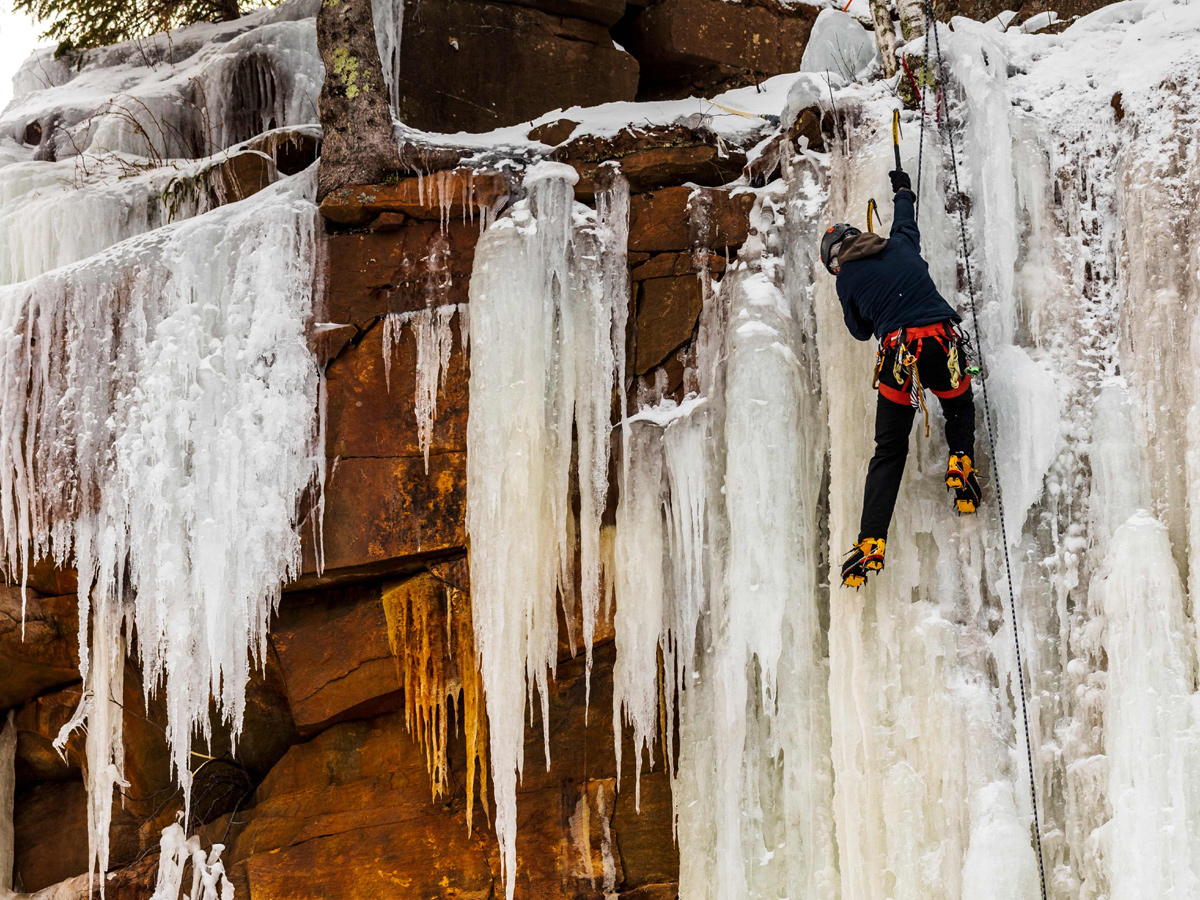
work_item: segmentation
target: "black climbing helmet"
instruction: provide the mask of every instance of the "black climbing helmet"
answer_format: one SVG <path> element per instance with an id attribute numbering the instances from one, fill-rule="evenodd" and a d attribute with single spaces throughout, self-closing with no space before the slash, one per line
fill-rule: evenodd
<path id="1" fill-rule="evenodd" d="M 855 235 L 861 234 L 860 230 L 848 224 L 837 224 L 828 229 L 822 238 L 820 248 L 820 259 L 830 274 L 836 274 L 835 269 L 837 265 L 837 248 L 846 238 Z"/>

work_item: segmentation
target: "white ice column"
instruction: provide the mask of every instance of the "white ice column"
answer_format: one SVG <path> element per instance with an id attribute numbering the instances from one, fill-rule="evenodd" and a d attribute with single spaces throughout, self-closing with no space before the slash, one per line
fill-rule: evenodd
<path id="1" fill-rule="evenodd" d="M 984 603 L 997 572 L 985 570 L 985 548 L 998 546 L 995 517 L 985 508 L 983 516 L 960 520 L 954 516 L 943 482 L 947 452 L 933 398 L 931 438 L 925 438 L 920 412 L 914 427 L 907 470 L 887 543 L 887 567 L 860 592 L 840 587 L 838 569 L 842 554 L 857 539 L 864 477 L 872 451 L 876 394 L 871 388 L 872 346 L 855 343 L 847 332 L 832 281 L 821 272 L 816 280 L 817 335 L 830 434 L 830 694 L 838 852 L 843 897 L 946 898 L 965 896 L 965 875 L 988 844 L 1028 832 L 1013 783 L 1011 713 L 987 678 L 994 652 L 1006 653 L 1005 644 L 994 645 Z M 869 197 L 889 194 L 885 179 L 891 149 L 882 137 L 861 129 L 854 133 L 854 154 L 834 160 L 823 225 L 859 219 Z M 944 208 L 939 181 L 929 176 L 921 216 L 923 252 L 944 295 L 954 299 L 955 222 L 937 212 Z M 1021 884 L 1036 870 L 1031 846 L 1008 840 L 1010 881 Z M 912 138 L 901 147 L 906 159 L 915 154 Z M 886 111 L 870 108 L 867 116 L 883 119 Z"/>
<path id="2" fill-rule="evenodd" d="M 593 213 L 573 201 L 575 170 L 558 163 L 542 163 L 525 174 L 529 196 L 484 234 L 477 250 L 471 282 L 471 415 L 468 421 L 467 526 L 470 537 L 474 625 L 487 701 L 497 827 L 508 897 L 515 887 L 516 786 L 523 767 L 526 698 L 539 694 L 547 765 L 549 761 L 547 682 L 557 662 L 557 600 L 560 595 L 569 621 L 574 618 L 575 528 L 569 495 L 573 428 L 578 434 L 583 556 L 585 635 L 590 640 L 599 603 L 600 517 L 607 492 L 609 417 L 615 365 L 613 324 L 615 304 L 628 302 L 623 289 L 618 297 L 603 272 L 602 257 L 626 250 L 612 245 L 613 228 L 598 224 Z"/>

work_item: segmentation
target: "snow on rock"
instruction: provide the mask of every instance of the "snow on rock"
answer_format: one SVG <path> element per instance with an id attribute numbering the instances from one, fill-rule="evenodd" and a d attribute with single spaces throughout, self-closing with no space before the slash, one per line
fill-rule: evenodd
<path id="1" fill-rule="evenodd" d="M 845 82 L 851 81 L 876 59 L 876 43 L 872 32 L 866 30 L 854 16 L 832 8 L 822 9 L 813 25 L 809 40 L 805 48 L 801 64 L 801 72 L 823 74 L 836 77 Z"/>
<path id="2" fill-rule="evenodd" d="M 39 124 L 42 135 L 38 158 L 63 159 L 86 153 L 113 153 L 160 159 L 205 157 L 269 129 L 317 121 L 316 102 L 324 75 L 315 37 L 316 0 L 293 0 L 278 7 L 266 9 L 229 23 L 203 24 L 82 53 L 78 59 L 53 59 L 53 48 L 36 51 L 14 77 L 15 98 L 0 115 L 0 149 L 25 144 L 26 129 L 32 121 Z"/>
<path id="3" fill-rule="evenodd" d="M 821 104 L 829 90 L 828 83 L 825 78 L 815 74 L 806 74 L 796 79 L 788 91 L 785 105 L 781 118 L 781 124 L 784 129 L 791 129 L 802 111 Z"/>

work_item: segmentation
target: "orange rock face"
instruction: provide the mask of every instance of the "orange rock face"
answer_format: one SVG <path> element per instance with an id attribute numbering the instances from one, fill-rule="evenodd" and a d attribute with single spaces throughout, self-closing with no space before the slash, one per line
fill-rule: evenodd
<path id="1" fill-rule="evenodd" d="M 611 136 L 584 135 L 560 147 L 552 154 L 552 158 L 573 165 L 581 177 L 576 189 L 577 197 L 590 200 L 594 194 L 596 177 L 601 168 L 617 161 L 633 192 L 642 192 L 677 184 L 719 185 L 736 178 L 745 164 L 745 153 L 720 143 L 714 133 L 681 125 L 668 126 L 628 127 Z M 549 142 L 554 135 L 546 125 L 542 137 Z"/>
<path id="2" fill-rule="evenodd" d="M 294 747 L 259 787 L 254 803 L 234 830 L 226 860 L 245 882 L 253 900 L 401 896 L 428 897 L 491 897 L 503 890 L 494 835 L 479 812 L 470 836 L 464 820 L 464 742 L 460 731 L 450 741 L 451 791 L 432 801 L 425 754 L 406 730 L 402 714 L 334 725 L 308 742 Z M 525 898 L 595 897 L 670 883 L 678 865 L 671 838 L 669 789 L 661 770 L 643 777 L 641 814 L 633 812 L 633 782 L 628 772 L 618 786 L 611 750 L 611 686 L 604 675 L 612 661 L 611 646 L 599 650 L 591 713 L 584 723 L 582 660 L 562 666 L 551 696 L 551 773 L 542 764 L 540 727 L 530 731 L 526 749 L 526 778 L 518 796 L 518 896 Z"/>
<path id="3" fill-rule="evenodd" d="M 633 196 L 631 200 L 630 249 L 635 251 L 656 252 L 702 249 L 718 251 L 744 243 L 748 232 L 748 216 L 753 203 L 753 195 L 748 193 L 734 194 L 721 190 L 692 188 L 681 186 Z"/>
<path id="4" fill-rule="evenodd" d="M 389 562 L 403 558 L 428 558 L 465 548 L 465 444 L 468 376 L 457 319 L 451 324 L 455 334 L 454 349 L 438 400 L 437 416 L 432 431 L 428 473 L 420 446 L 415 408 L 417 341 L 411 328 L 403 328 L 391 355 L 389 387 L 383 352 L 383 325 L 378 323 L 328 367 L 327 455 L 329 459 L 324 527 L 324 561 L 327 570 L 359 570 L 372 575 L 413 569 L 415 562 L 402 567 Z M 310 539 L 307 554 L 309 572 L 315 570 L 315 549 Z"/>
<path id="5" fill-rule="evenodd" d="M 407 223 L 397 230 L 331 235 L 328 241 L 329 266 L 327 272 L 326 308 L 321 317 L 324 321 L 368 327 L 374 318 L 390 312 L 402 312 L 439 304 L 467 302 L 468 283 L 479 233 L 479 223 L 454 218 L 443 228 L 439 223 L 418 221 Z"/>
<path id="6" fill-rule="evenodd" d="M 652 5 L 632 22 L 631 49 L 642 65 L 641 96 L 659 97 L 694 95 L 697 89 L 712 96 L 716 88 L 755 83 L 769 76 L 798 70 L 811 28 L 819 10 L 817 6 L 783 4 L 772 0 L 753 2 L 728 2 L 724 0 L 665 0 Z"/>
<path id="7" fill-rule="evenodd" d="M 638 375 L 644 374 L 663 362 L 671 352 L 690 340 L 702 307 L 702 291 L 700 282 L 695 274 L 674 277 L 654 278 L 643 281 L 640 286 L 640 298 L 637 321 L 637 353 L 635 371 Z"/>
<path id="8" fill-rule="evenodd" d="M 13 707 L 46 691 L 78 680 L 78 633 L 77 600 L 76 596 L 43 597 L 32 590 L 26 592 L 23 600 L 21 588 L 0 584 L 0 709 Z"/>
<path id="9" fill-rule="evenodd" d="M 318 732 L 335 722 L 396 709 L 402 700 L 394 660 L 388 644 L 386 621 L 378 587 L 357 587 L 319 592 L 289 594 L 284 600 L 280 615 L 271 631 L 271 640 L 279 660 L 291 712 L 297 728 L 303 733 Z"/>
<path id="10" fill-rule="evenodd" d="M 345 225 L 365 225 L 383 213 L 401 214 L 402 218 L 395 224 L 403 224 L 404 217 L 441 221 L 451 218 L 472 219 L 479 215 L 481 210 L 494 209 L 507 197 L 509 190 L 507 179 L 498 172 L 477 172 L 471 169 L 455 169 L 400 180 L 393 184 L 367 185 L 342 188 L 327 195 L 320 205 L 321 214 L 328 220 Z"/>

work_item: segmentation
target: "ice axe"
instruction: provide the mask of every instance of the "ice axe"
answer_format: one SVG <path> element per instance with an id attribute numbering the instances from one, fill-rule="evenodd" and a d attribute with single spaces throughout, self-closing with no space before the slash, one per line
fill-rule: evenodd
<path id="1" fill-rule="evenodd" d="M 903 171 L 899 142 L 901 137 L 900 120 L 900 110 L 893 110 L 892 127 L 892 135 L 895 166 L 895 171 Z M 878 209 L 875 201 L 872 197 L 868 202 L 867 213 L 867 231 L 873 233 L 873 216 L 878 219 Z"/>
<path id="2" fill-rule="evenodd" d="M 867 222 L 867 229 L 869 233 L 874 233 L 873 218 L 879 218 L 878 208 L 875 200 L 872 198 L 868 200 L 867 209 L 867 214 L 866 218 Z"/>

